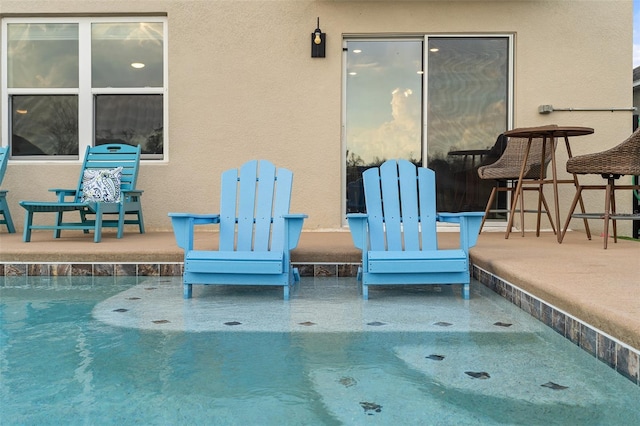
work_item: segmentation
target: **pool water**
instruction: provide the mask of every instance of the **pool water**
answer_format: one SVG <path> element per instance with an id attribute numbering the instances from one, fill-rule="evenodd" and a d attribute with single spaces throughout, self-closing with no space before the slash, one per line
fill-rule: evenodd
<path id="1" fill-rule="evenodd" d="M 459 288 L 407 287 L 371 290 L 370 301 L 362 301 L 354 278 L 304 278 L 288 303 L 281 300 L 281 289 L 245 287 L 194 287 L 194 299 L 183 301 L 180 278 L 103 278 L 7 277 L 0 281 L 0 424 L 152 424 L 287 425 L 430 424 L 434 425 L 497 424 L 640 424 L 640 388 L 476 282 L 472 282 L 472 299 L 461 300 Z"/>

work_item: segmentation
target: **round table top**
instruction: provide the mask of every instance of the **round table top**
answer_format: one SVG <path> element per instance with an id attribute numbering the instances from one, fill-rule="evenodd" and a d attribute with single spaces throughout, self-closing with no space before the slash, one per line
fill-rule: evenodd
<path id="1" fill-rule="evenodd" d="M 594 129 L 589 127 L 569 126 L 555 126 L 547 125 L 549 126 L 529 127 L 517 128 L 504 132 L 504 135 L 510 137 L 521 137 L 525 138 L 544 137 L 564 137 L 588 135 L 594 133 Z"/>

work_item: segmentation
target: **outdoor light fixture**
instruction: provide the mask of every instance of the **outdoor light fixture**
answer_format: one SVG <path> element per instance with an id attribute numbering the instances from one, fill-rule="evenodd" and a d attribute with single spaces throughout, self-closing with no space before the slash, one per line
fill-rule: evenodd
<path id="1" fill-rule="evenodd" d="M 317 19 L 317 27 L 311 35 L 311 57 L 314 58 L 319 57 L 324 58 L 325 56 L 326 34 L 322 32 L 319 26 L 319 16 Z"/>

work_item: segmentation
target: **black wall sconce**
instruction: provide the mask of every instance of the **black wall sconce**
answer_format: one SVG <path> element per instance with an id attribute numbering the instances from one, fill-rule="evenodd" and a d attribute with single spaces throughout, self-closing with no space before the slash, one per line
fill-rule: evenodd
<path id="1" fill-rule="evenodd" d="M 325 56 L 326 37 L 326 33 L 323 33 L 319 27 L 319 16 L 317 19 L 317 27 L 311 35 L 311 58 L 324 58 Z"/>

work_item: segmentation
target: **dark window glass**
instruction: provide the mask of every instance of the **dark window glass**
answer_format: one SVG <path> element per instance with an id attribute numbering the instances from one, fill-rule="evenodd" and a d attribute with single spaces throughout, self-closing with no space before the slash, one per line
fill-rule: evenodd
<path id="1" fill-rule="evenodd" d="M 123 143 L 131 145 L 141 145 L 143 154 L 163 155 L 163 95 L 96 95 L 95 100 L 95 145 L 110 143 Z"/>
<path id="2" fill-rule="evenodd" d="M 10 97 L 11 103 L 11 128 L 12 134 L 11 155 L 15 157 L 24 156 L 51 155 L 64 156 L 78 156 L 78 100 L 76 95 L 15 95 Z"/>

